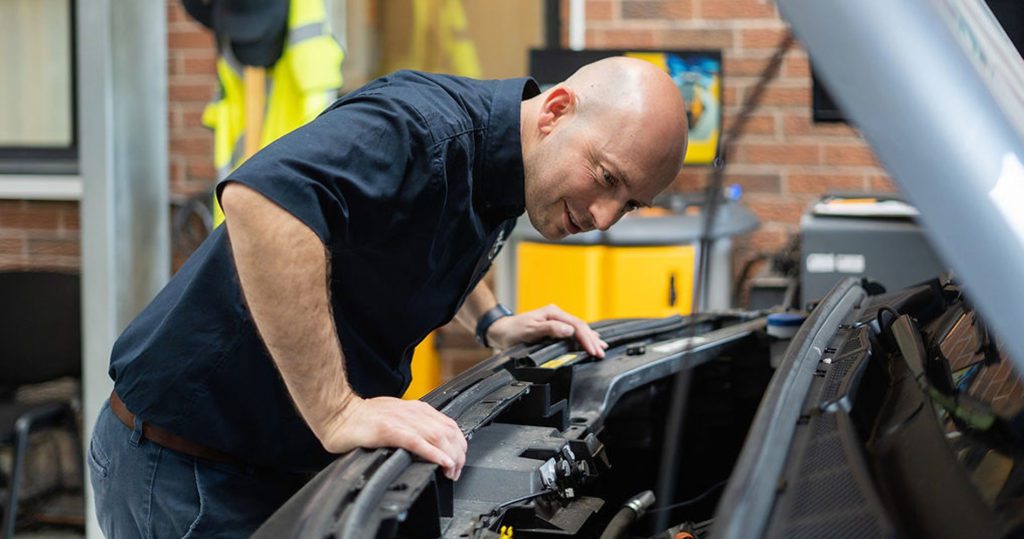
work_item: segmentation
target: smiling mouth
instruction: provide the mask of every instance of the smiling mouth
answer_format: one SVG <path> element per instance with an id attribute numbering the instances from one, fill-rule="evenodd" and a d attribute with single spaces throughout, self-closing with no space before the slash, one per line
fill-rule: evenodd
<path id="1" fill-rule="evenodd" d="M 563 203 L 565 204 L 565 213 L 567 217 L 567 230 L 569 234 L 576 234 L 582 231 L 583 229 L 575 219 L 571 211 L 570 211 L 567 203 Z"/>

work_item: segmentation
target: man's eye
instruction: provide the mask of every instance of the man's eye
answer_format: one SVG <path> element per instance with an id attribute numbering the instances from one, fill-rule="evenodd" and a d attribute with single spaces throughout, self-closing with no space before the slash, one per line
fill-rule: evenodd
<path id="1" fill-rule="evenodd" d="M 609 186 L 613 186 L 617 184 L 617 179 L 609 172 L 607 170 L 603 170 L 603 176 L 604 180 Z"/>

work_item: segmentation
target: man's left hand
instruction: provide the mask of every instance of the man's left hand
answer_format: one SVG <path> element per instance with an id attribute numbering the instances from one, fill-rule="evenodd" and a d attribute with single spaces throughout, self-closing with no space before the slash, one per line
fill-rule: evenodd
<path id="1" fill-rule="evenodd" d="M 487 330 L 487 342 L 497 349 L 504 349 L 520 343 L 530 343 L 539 341 L 545 338 L 566 338 L 574 335 L 586 352 L 595 357 L 604 358 L 604 350 L 608 348 L 608 344 L 602 340 L 597 332 L 590 328 L 588 324 L 580 319 L 567 313 L 555 305 L 548 306 L 516 315 L 504 317 L 495 321 Z"/>

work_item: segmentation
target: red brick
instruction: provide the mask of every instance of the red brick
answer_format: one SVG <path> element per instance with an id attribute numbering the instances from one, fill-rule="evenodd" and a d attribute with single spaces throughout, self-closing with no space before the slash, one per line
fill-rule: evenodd
<path id="1" fill-rule="evenodd" d="M 655 34 L 653 30 L 647 29 L 596 29 L 587 31 L 586 39 L 589 46 L 599 48 L 651 48 L 656 45 Z"/>
<path id="2" fill-rule="evenodd" d="M 1017 382 L 1014 387 L 1008 398 L 1010 406 L 1010 415 L 1016 415 L 1024 406 L 1024 384 L 1018 376 Z"/>
<path id="3" fill-rule="evenodd" d="M 899 190 L 895 183 L 887 176 L 874 175 L 869 178 L 870 190 L 874 192 L 898 192 Z"/>
<path id="4" fill-rule="evenodd" d="M 728 55 L 726 55 L 723 61 L 723 73 L 728 77 L 755 77 L 760 75 L 768 65 L 769 59 L 765 58 L 752 59 L 750 58 L 738 58 Z"/>
<path id="5" fill-rule="evenodd" d="M 211 182 L 216 180 L 216 169 L 213 164 L 212 160 L 207 161 L 196 159 L 192 159 L 188 161 L 186 169 L 186 175 L 188 179 L 195 180 L 197 179 Z"/>
<path id="6" fill-rule="evenodd" d="M 711 19 L 754 19 L 777 18 L 775 7 L 771 1 L 765 0 L 701 0 L 699 15 L 704 18 Z"/>
<path id="7" fill-rule="evenodd" d="M 1004 362 L 997 366 L 995 370 L 995 374 L 993 380 L 997 382 L 1002 382 L 1010 378 L 1011 368 L 1009 364 Z"/>
<path id="8" fill-rule="evenodd" d="M 691 2 L 686 0 L 621 0 L 621 11 L 623 19 L 678 19 L 691 18 L 693 14 L 693 7 Z M 590 3 L 586 6 L 589 12 Z"/>
<path id="9" fill-rule="evenodd" d="M 28 264 L 27 257 L 24 255 L 6 255 L 0 254 L 0 271 L 10 271 L 32 269 L 37 269 Z"/>
<path id="10" fill-rule="evenodd" d="M 751 135 L 774 135 L 776 131 L 776 123 L 775 116 L 770 114 L 752 114 L 747 120 L 743 127 L 742 134 Z M 725 132 L 730 132 L 737 118 L 731 117 L 725 121 Z"/>
<path id="11" fill-rule="evenodd" d="M 80 211 L 79 207 L 74 207 L 76 208 L 66 209 L 60 213 L 61 230 L 68 231 L 78 231 L 80 228 Z"/>
<path id="12" fill-rule="evenodd" d="M 805 78 L 809 79 L 811 75 L 811 68 L 809 60 L 805 53 L 800 55 L 788 55 L 784 61 L 783 72 L 785 76 Z"/>
<path id="13" fill-rule="evenodd" d="M 167 63 L 168 80 L 171 81 L 175 80 L 183 74 L 183 63 L 181 55 L 173 54 L 168 54 Z"/>
<path id="14" fill-rule="evenodd" d="M 170 142 L 170 151 L 172 155 L 187 156 L 198 156 L 202 157 L 209 156 L 212 158 L 213 150 L 213 144 L 212 133 L 206 136 L 200 137 L 192 137 L 177 139 L 172 138 Z"/>
<path id="15" fill-rule="evenodd" d="M 49 208 L 35 206 L 24 209 L 5 211 L 0 214 L 0 229 L 43 230 L 56 230 L 59 226 L 60 213 Z"/>
<path id="16" fill-rule="evenodd" d="M 740 102 L 740 98 L 742 94 L 742 90 L 733 85 L 726 83 L 723 96 L 723 105 L 726 107 L 732 107 L 739 106 Z"/>
<path id="17" fill-rule="evenodd" d="M 792 106 L 809 107 L 811 103 L 811 88 L 810 90 L 809 80 L 806 87 L 769 87 L 765 89 L 759 101 L 762 106 Z M 752 89 L 744 93 L 746 97 Z"/>
<path id="18" fill-rule="evenodd" d="M 214 93 L 215 87 L 208 82 L 188 82 L 173 80 L 169 82 L 168 91 L 169 100 L 173 102 L 192 101 L 205 102 L 210 100 Z"/>
<path id="19" fill-rule="evenodd" d="M 78 206 L 78 202 L 72 201 L 26 201 L 25 206 L 26 209 L 36 209 L 40 211 L 50 211 L 58 213 L 72 211 L 77 211 Z"/>
<path id="20" fill-rule="evenodd" d="M 772 222 L 777 223 L 797 224 L 808 201 L 800 198 L 789 196 L 772 196 L 763 195 L 755 197 L 746 197 L 746 206 L 764 223 Z"/>
<path id="21" fill-rule="evenodd" d="M 611 0 L 589 0 L 586 4 L 586 17 L 588 21 L 608 21 L 615 18 L 615 8 L 618 3 Z"/>
<path id="22" fill-rule="evenodd" d="M 865 190 L 865 179 L 860 175 L 826 174 L 790 174 L 787 178 L 788 191 L 792 193 L 801 193 L 822 194 L 829 191 L 848 191 L 857 192 Z"/>
<path id="23" fill-rule="evenodd" d="M 773 252 L 778 250 L 785 246 L 789 240 L 790 234 L 782 227 L 775 224 L 762 225 L 763 226 L 756 230 L 749 233 L 747 241 L 752 250 L 764 252 Z"/>
<path id="24" fill-rule="evenodd" d="M 191 109 L 181 108 L 181 127 L 188 129 L 200 128 L 207 129 L 202 122 L 203 111 L 200 109 Z"/>
<path id="25" fill-rule="evenodd" d="M 182 31 L 168 31 L 167 44 L 169 50 L 182 49 L 200 49 L 215 50 L 215 43 L 210 33 L 200 30 L 197 25 L 195 29 Z"/>
<path id="26" fill-rule="evenodd" d="M 708 174 L 707 169 L 697 168 L 685 168 L 677 178 L 673 185 L 675 190 L 685 192 L 695 192 L 704 189 L 707 181 Z"/>
<path id="27" fill-rule="evenodd" d="M 190 18 L 179 1 L 172 0 L 167 1 L 167 18 L 169 23 L 189 20 Z"/>
<path id="28" fill-rule="evenodd" d="M 658 46 L 663 48 L 700 49 L 714 48 L 725 49 L 731 48 L 733 44 L 733 31 L 725 29 L 689 29 L 667 28 L 659 31 L 656 37 Z"/>
<path id="29" fill-rule="evenodd" d="M 25 258 L 22 266 L 24 269 L 41 270 L 49 270 L 80 269 L 80 257 L 76 256 L 52 255 L 30 255 Z"/>
<path id="30" fill-rule="evenodd" d="M 863 144 L 857 145 L 833 145 L 825 146 L 825 164 L 830 165 L 871 166 L 876 166 L 877 163 L 871 150 L 867 145 Z"/>
<path id="31" fill-rule="evenodd" d="M 724 179 L 725 185 L 738 184 L 742 189 L 744 194 L 753 193 L 761 193 L 778 194 L 781 190 L 781 180 L 779 174 L 731 174 L 727 173 Z"/>
<path id="32" fill-rule="evenodd" d="M 47 255 L 72 256 L 76 257 L 80 256 L 80 249 L 78 240 L 38 239 L 33 239 L 28 241 L 28 248 L 30 256 L 39 255 Z"/>
<path id="33" fill-rule="evenodd" d="M 0 255 L 19 255 L 24 253 L 25 241 L 19 238 L 5 238 L 0 240 Z"/>
<path id="34" fill-rule="evenodd" d="M 774 49 L 779 46 L 788 33 L 788 30 L 784 29 L 745 29 L 740 32 L 740 47 L 747 49 Z"/>
<path id="35" fill-rule="evenodd" d="M 194 139 L 200 139 L 204 140 L 212 135 L 212 131 L 202 126 L 193 125 L 191 126 L 185 126 L 171 132 L 169 140 L 174 141 Z"/>
<path id="36" fill-rule="evenodd" d="M 16 200 L 0 200 L 0 216 L 7 212 L 20 210 L 24 209 L 26 205 L 26 201 Z"/>
<path id="37" fill-rule="evenodd" d="M 167 112 L 167 123 L 169 131 L 172 132 L 180 128 L 181 126 L 181 114 L 176 108 L 169 104 Z"/>
<path id="38" fill-rule="evenodd" d="M 185 163 L 187 162 L 183 158 L 175 156 L 171 156 L 169 160 L 169 180 L 172 185 L 179 183 L 184 180 Z"/>
<path id="39" fill-rule="evenodd" d="M 843 123 L 829 122 L 814 122 L 809 115 L 787 113 L 783 118 L 783 132 L 787 135 L 801 136 L 805 135 L 839 137 L 848 137 L 852 139 L 859 139 L 859 133 L 847 124 Z"/>
<path id="40" fill-rule="evenodd" d="M 215 81 L 216 73 L 216 56 L 212 54 L 208 55 L 187 55 L 182 58 L 182 64 L 181 73 L 188 75 L 209 75 L 211 81 Z"/>
<path id="41" fill-rule="evenodd" d="M 213 188 L 214 181 L 203 179 L 195 179 L 195 180 L 186 178 L 186 180 L 179 184 L 175 185 L 171 192 L 179 194 L 189 195 L 193 193 L 209 191 Z"/>
<path id="42" fill-rule="evenodd" d="M 742 162 L 756 164 L 791 164 L 795 165 L 820 164 L 819 145 L 801 144 L 750 144 L 740 144 L 740 154 Z"/>

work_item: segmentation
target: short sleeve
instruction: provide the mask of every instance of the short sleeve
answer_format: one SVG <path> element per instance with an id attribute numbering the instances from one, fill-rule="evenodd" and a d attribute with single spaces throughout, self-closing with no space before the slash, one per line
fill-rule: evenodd
<path id="1" fill-rule="evenodd" d="M 371 92 L 359 93 L 341 100 L 313 121 L 272 143 L 244 163 L 217 187 L 218 198 L 227 182 L 239 182 L 257 191 L 296 217 L 316 233 L 324 244 L 332 248 L 342 248 L 373 241 L 386 224 L 388 211 L 402 207 L 403 181 L 412 173 L 429 173 L 429 159 L 422 155 L 430 144 L 428 127 L 413 107 L 399 96 L 389 94 L 387 86 Z M 428 170 L 416 171 L 417 166 Z"/>

